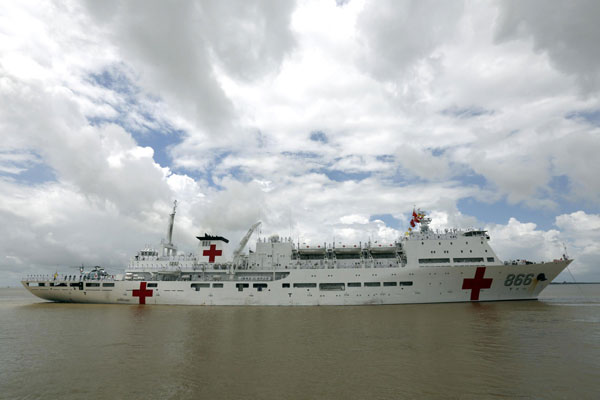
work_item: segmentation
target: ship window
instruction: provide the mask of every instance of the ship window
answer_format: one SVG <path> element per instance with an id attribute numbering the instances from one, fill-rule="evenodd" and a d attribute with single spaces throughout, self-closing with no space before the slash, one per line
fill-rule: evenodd
<path id="1" fill-rule="evenodd" d="M 366 287 L 377 287 L 381 286 L 381 283 L 379 282 L 365 282 L 364 285 Z"/>
<path id="2" fill-rule="evenodd" d="M 350 282 L 346 285 L 349 287 L 361 287 L 361 283 L 359 282 Z"/>
<path id="3" fill-rule="evenodd" d="M 397 282 L 383 282 L 383 286 L 385 287 L 386 286 L 397 286 Z"/>
<path id="4" fill-rule="evenodd" d="M 99 283 L 93 282 L 88 282 L 87 284 L 86 282 L 86 287 L 99 287 L 100 285 Z"/>
<path id="5" fill-rule="evenodd" d="M 425 258 L 423 259 L 419 259 L 419 263 L 423 264 L 430 263 L 449 263 L 451 259 L 447 258 Z"/>
<path id="6" fill-rule="evenodd" d="M 238 290 L 239 291 L 243 291 L 243 288 L 248 288 L 249 286 L 249 284 L 247 283 L 237 283 L 236 286 Z"/>
<path id="7" fill-rule="evenodd" d="M 400 281 L 400 286 L 412 286 L 413 284 L 413 282 L 411 281 L 402 281 L 401 283 Z"/>
<path id="8" fill-rule="evenodd" d="M 70 286 L 73 287 L 78 287 L 79 285 L 79 283 L 77 282 L 73 282 L 75 283 L 70 283 Z"/>
<path id="9" fill-rule="evenodd" d="M 290 283 L 282 283 L 282 288 L 290 288 Z"/>
<path id="10" fill-rule="evenodd" d="M 344 291 L 345 289 L 345 284 L 343 283 L 320 283 L 319 285 L 319 289 L 323 291 Z"/>
<path id="11" fill-rule="evenodd" d="M 151 288 L 149 287 L 153 287 L 156 288 L 158 284 L 156 283 L 149 283 L 148 282 L 147 287 Z"/>
<path id="12" fill-rule="evenodd" d="M 487 257 L 487 261 L 490 262 L 494 262 L 494 260 L 495 262 L 494 257 Z"/>
<path id="13" fill-rule="evenodd" d="M 37 286 L 41 287 L 45 286 L 45 283 L 43 282 L 39 282 Z"/>
<path id="14" fill-rule="evenodd" d="M 215 288 L 223 288 L 223 283 L 213 283 L 212 287 Z"/>
<path id="15" fill-rule="evenodd" d="M 256 288 L 259 292 L 268 287 L 266 283 L 254 283 L 253 286 L 253 288 Z"/>
<path id="16" fill-rule="evenodd" d="M 294 283 L 293 286 L 295 288 L 316 288 L 316 283 Z"/>
<path id="17" fill-rule="evenodd" d="M 452 260 L 456 263 L 461 263 L 468 262 L 466 263 L 473 262 L 482 262 L 484 261 L 482 257 L 467 257 L 465 258 L 455 258 Z"/>
<path id="18" fill-rule="evenodd" d="M 103 283 L 102 286 L 105 287 L 114 287 L 114 283 Z"/>
<path id="19" fill-rule="evenodd" d="M 208 283 L 192 283 L 190 287 L 196 291 L 200 291 L 201 288 L 209 288 L 210 286 L 210 284 Z"/>

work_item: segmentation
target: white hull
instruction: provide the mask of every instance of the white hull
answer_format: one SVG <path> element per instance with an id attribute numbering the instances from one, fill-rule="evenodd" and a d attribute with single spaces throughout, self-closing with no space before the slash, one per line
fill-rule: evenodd
<path id="1" fill-rule="evenodd" d="M 281 306 L 390 304 L 431 303 L 536 299 L 542 290 L 563 270 L 567 267 L 571 260 L 560 260 L 554 262 L 517 265 L 422 267 L 362 268 L 332 269 L 305 269 L 291 270 L 286 278 L 272 281 L 229 280 L 213 281 L 169 281 L 89 280 L 85 282 L 53 280 L 23 280 L 23 284 L 32 294 L 47 300 L 61 302 L 125 304 L 198 305 L 236 305 Z M 239 290 L 239 284 L 248 286 Z M 330 284 L 344 284 L 337 287 Z M 370 286 L 378 282 L 380 286 Z M 199 287 L 208 283 L 209 287 Z M 299 284 L 305 287 L 293 287 Z M 360 287 L 351 286 L 359 283 Z"/>

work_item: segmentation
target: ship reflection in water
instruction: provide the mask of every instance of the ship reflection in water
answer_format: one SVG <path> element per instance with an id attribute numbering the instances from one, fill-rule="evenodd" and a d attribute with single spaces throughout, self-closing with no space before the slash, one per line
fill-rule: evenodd
<path id="1" fill-rule="evenodd" d="M 474 398 L 593 398 L 600 390 L 597 373 L 600 366 L 600 285 L 551 285 L 539 301 L 380 306 L 312 307 L 241 307 L 131 306 L 42 303 L 22 289 L 0 289 L 0 333 L 2 348 L 0 355 L 0 398 L 135 398 L 322 399 Z"/>

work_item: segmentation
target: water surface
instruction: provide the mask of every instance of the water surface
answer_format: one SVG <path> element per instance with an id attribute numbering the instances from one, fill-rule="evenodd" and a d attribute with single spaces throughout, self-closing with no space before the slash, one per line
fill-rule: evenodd
<path id="1" fill-rule="evenodd" d="M 551 285 L 538 301 L 342 307 L 222 307 L 61 304 L 41 301 L 22 289 L 0 289 L 0 398 L 13 399 L 101 399 L 165 399 L 223 398 L 228 399 L 378 399 L 447 398 L 596 399 L 600 391 L 600 285 Z"/>

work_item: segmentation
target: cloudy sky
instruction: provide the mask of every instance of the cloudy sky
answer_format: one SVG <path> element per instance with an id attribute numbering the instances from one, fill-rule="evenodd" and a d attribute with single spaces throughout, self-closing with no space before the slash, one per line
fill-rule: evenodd
<path id="1" fill-rule="evenodd" d="M 600 4 L 596 1 L 255 1 L 81 1 L 16 1 L 1 2 L 0 8 L 0 285 L 17 285 L 21 275 L 69 270 L 71 266 L 101 264 L 118 273 L 137 249 L 164 238 L 173 199 L 179 202 L 174 238 L 181 250 L 193 251 L 198 233 L 223 234 L 236 243 L 254 221 L 263 220 L 261 236 L 277 233 L 302 242 L 392 240 L 404 235 L 414 205 L 431 212 L 434 228 L 477 227 L 488 229 L 499 258 L 553 259 L 562 256 L 564 243 L 575 261 L 570 269 L 577 280 L 600 281 Z M 558 280 L 573 280 L 565 272 Z"/>

